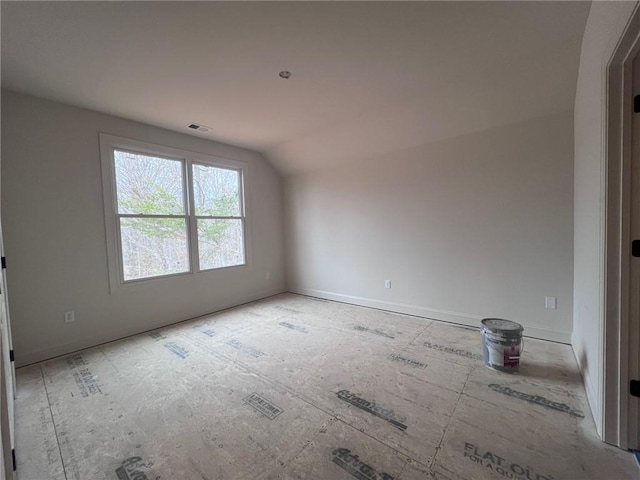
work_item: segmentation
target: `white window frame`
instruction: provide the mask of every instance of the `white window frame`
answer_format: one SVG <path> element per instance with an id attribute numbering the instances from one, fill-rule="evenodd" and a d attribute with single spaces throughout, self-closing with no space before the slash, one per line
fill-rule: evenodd
<path id="1" fill-rule="evenodd" d="M 248 165 L 244 162 L 126 138 L 102 133 L 99 135 L 101 159 L 107 250 L 110 290 L 114 291 L 120 287 L 162 281 L 177 277 L 208 274 L 224 270 L 250 268 L 249 229 L 246 188 Z M 185 211 L 184 215 L 174 215 L 175 218 L 187 217 L 187 236 L 189 263 L 189 271 L 144 278 L 125 280 L 123 262 L 119 218 L 129 216 L 118 214 L 114 150 L 125 151 L 181 161 L 183 170 L 183 186 Z M 193 184 L 193 172 L 192 168 L 194 164 L 233 170 L 240 172 L 240 217 L 221 217 L 196 215 L 194 207 Z M 197 218 L 236 218 L 241 220 L 243 229 L 244 264 L 201 270 L 198 247 Z"/>

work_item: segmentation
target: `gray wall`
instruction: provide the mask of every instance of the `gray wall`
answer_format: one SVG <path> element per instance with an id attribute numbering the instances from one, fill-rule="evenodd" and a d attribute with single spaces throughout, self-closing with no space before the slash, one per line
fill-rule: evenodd
<path id="1" fill-rule="evenodd" d="M 283 265 L 281 179 L 262 156 L 254 152 L 24 95 L 2 91 L 2 220 L 8 264 L 8 283 L 17 364 L 21 365 L 197 316 L 283 291 L 285 287 Z M 147 282 L 109 292 L 99 146 L 99 132 L 248 162 L 249 170 L 246 187 L 252 236 L 248 240 L 253 253 L 251 266 Z M 75 310 L 76 322 L 64 324 L 66 310 Z"/>
<path id="2" fill-rule="evenodd" d="M 300 293 L 477 326 L 481 318 L 499 316 L 524 324 L 527 335 L 569 343 L 572 326 L 573 248 L 573 113 L 569 111 L 370 159 L 354 168 L 335 168 L 285 178 L 285 237 L 289 290 Z M 545 310 L 545 295 L 558 297 L 558 310 Z M 392 289 L 384 289 L 384 279 L 392 280 Z"/>

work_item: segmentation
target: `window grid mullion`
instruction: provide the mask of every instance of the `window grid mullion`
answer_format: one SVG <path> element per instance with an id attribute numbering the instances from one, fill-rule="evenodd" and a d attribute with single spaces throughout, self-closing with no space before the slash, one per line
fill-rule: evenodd
<path id="1" fill-rule="evenodd" d="M 244 218 L 246 215 L 245 209 L 244 188 L 244 175 L 242 170 L 238 170 L 239 180 L 239 192 L 240 212 L 240 216 Z M 243 234 L 245 233 L 244 231 Z"/>
<path id="2" fill-rule="evenodd" d="M 182 218 L 183 219 L 188 218 L 188 215 L 173 215 L 151 214 L 129 214 L 117 213 L 116 215 L 120 218 L 159 218 L 178 219 Z"/>
<path id="3" fill-rule="evenodd" d="M 164 147 L 112 136 L 100 134 L 100 143 L 104 177 L 109 182 L 110 188 L 103 188 L 105 200 L 105 218 L 109 219 L 107 227 L 107 246 L 110 265 L 110 284 L 112 292 L 115 285 L 156 279 L 216 269 L 247 265 L 247 256 L 246 207 L 244 187 L 244 174 L 246 166 L 241 162 L 229 160 L 232 165 L 225 164 L 227 159 L 208 158 L 201 160 L 197 154 Z M 178 214 L 119 213 L 118 173 L 116 171 L 116 151 L 126 154 L 146 156 L 161 160 L 181 162 L 182 170 L 182 213 Z M 154 224 L 158 224 L 159 233 L 164 232 L 164 224 L 174 224 L 179 219 L 184 223 L 188 256 L 189 268 L 175 273 L 157 274 L 135 278 L 131 275 L 125 276 L 125 255 L 123 247 L 124 228 L 136 228 L 130 225 L 143 225 L 142 232 L 146 229 L 153 237 L 155 229 Z M 194 165 L 198 165 L 237 172 L 239 181 L 237 199 L 239 210 L 238 215 L 197 215 L 195 204 Z M 244 263 L 235 263 L 241 259 L 216 261 L 215 266 L 201 270 L 200 259 L 199 222 L 213 221 L 228 222 L 229 228 L 240 228 L 238 234 L 242 235 L 242 245 L 230 241 L 229 255 L 237 255 L 234 249 L 239 249 Z M 140 249 L 131 247 L 128 239 L 127 254 Z M 127 268 L 137 263 L 127 260 Z M 174 210 L 175 207 L 159 208 L 159 210 Z M 109 212 L 108 205 L 113 205 L 113 209 Z M 113 226 L 112 233 L 109 232 L 109 225 Z M 160 222 L 165 219 L 175 222 Z M 177 172 L 177 167 L 174 171 L 174 179 Z M 132 209 L 144 209 L 140 206 Z M 141 222 L 133 222 L 137 218 Z M 238 227 L 230 227 L 233 223 Z M 138 235 L 146 235 L 138 231 Z M 114 277 L 111 272 L 117 272 Z M 173 187 L 178 187 L 174 182 Z"/>
<path id="4" fill-rule="evenodd" d="M 247 232 L 245 219 L 246 217 L 245 204 L 244 181 L 245 181 L 244 174 L 244 170 L 239 170 L 239 195 L 240 207 L 241 223 L 243 242 L 243 253 L 244 263 L 247 264 Z"/>
<path id="5" fill-rule="evenodd" d="M 200 272 L 199 247 L 197 227 L 197 218 L 195 215 L 195 198 L 194 200 L 195 190 L 193 176 L 193 161 L 190 159 L 185 159 L 185 166 L 187 182 L 187 190 L 189 229 L 189 251 L 192 268 L 192 272 Z"/>

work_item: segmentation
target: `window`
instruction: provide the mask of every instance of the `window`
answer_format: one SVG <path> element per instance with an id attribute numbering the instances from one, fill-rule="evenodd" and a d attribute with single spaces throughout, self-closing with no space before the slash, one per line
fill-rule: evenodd
<path id="1" fill-rule="evenodd" d="M 242 163 L 101 134 L 101 147 L 111 286 L 141 280 L 246 265 L 246 224 L 243 186 L 246 168 Z"/>

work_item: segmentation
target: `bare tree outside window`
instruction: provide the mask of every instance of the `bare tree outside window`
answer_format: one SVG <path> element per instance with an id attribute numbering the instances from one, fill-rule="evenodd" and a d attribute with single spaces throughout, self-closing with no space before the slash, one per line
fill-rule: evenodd
<path id="1" fill-rule="evenodd" d="M 195 213 L 197 220 L 198 241 L 200 266 L 202 270 L 207 269 L 220 268 L 244 263 L 244 245 L 241 188 L 241 176 L 239 171 L 198 164 L 193 164 L 193 180 Z"/>

